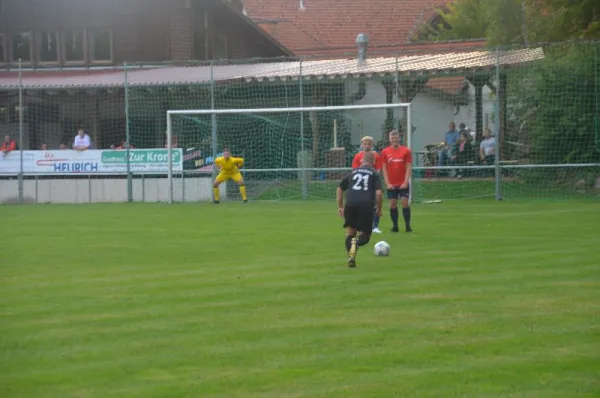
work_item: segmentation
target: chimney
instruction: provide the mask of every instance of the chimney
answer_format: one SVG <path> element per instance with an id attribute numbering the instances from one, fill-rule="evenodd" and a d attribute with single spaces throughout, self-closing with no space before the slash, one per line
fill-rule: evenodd
<path id="1" fill-rule="evenodd" d="M 363 33 L 361 33 L 357 35 L 356 42 L 358 53 L 358 60 L 359 64 L 363 64 L 366 62 L 367 52 L 369 41 L 367 35 Z"/>

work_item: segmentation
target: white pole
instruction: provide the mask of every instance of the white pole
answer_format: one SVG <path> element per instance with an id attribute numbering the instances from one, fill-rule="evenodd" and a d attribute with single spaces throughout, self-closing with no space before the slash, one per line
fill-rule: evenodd
<path id="1" fill-rule="evenodd" d="M 22 64 L 22 60 L 23 59 L 19 58 L 18 65 L 19 71 L 18 75 L 19 81 L 19 140 L 20 166 L 20 171 L 18 177 L 18 189 L 19 203 L 24 204 L 24 183 L 23 146 L 24 146 L 23 141 L 23 111 L 24 107 L 23 94 L 23 85 Z"/>
<path id="2" fill-rule="evenodd" d="M 171 113 L 167 112 L 167 139 L 168 161 L 168 185 L 169 189 L 168 196 L 168 203 L 171 204 L 173 203 L 173 181 L 172 158 L 172 122 Z"/>
<path id="3" fill-rule="evenodd" d="M 193 115 L 216 114 L 250 114 L 254 113 L 258 114 L 267 113 L 309 112 L 328 111 L 362 110 L 395 108 L 408 107 L 408 103 L 388 103 L 384 104 L 352 105 L 312 107 L 290 107 L 268 108 L 255 108 L 225 109 L 207 109 L 185 110 L 172 110 L 166 111 L 172 115 Z"/>
<path id="4" fill-rule="evenodd" d="M 337 119 L 334 119 L 333 124 L 333 148 L 336 149 L 337 147 Z"/>
<path id="5" fill-rule="evenodd" d="M 308 154 L 305 154 L 305 140 L 304 131 L 305 127 L 304 122 L 304 113 L 301 109 L 300 114 L 300 131 L 301 149 L 302 181 L 302 198 L 307 200 L 308 194 L 308 174 L 306 170 L 308 158 Z M 304 104 L 303 65 L 303 61 L 304 60 L 300 59 L 299 64 L 299 93 L 300 97 L 299 100 L 300 108 L 304 110 Z"/>
<path id="6" fill-rule="evenodd" d="M 496 120 L 496 134 L 494 143 L 495 147 L 495 194 L 496 200 L 502 200 L 502 193 L 501 189 L 502 177 L 502 170 L 500 166 L 500 144 L 502 139 L 500 125 L 502 117 L 501 112 L 501 95 L 506 95 L 503 91 L 503 86 L 500 75 L 500 58 L 499 49 L 497 46 L 496 51 L 496 100 L 495 104 Z"/>
<path id="7" fill-rule="evenodd" d="M 411 107 L 411 103 L 407 103 L 407 124 L 406 128 L 407 146 L 412 153 L 412 122 Z M 413 203 L 412 202 L 412 193 L 413 189 L 412 182 L 412 172 L 409 178 L 410 189 L 409 194 L 409 204 Z"/>

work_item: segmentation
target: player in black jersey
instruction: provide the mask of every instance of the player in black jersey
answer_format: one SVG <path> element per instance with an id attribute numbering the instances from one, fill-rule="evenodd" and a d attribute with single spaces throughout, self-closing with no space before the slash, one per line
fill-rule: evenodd
<path id="1" fill-rule="evenodd" d="M 356 267 L 356 254 L 358 247 L 366 245 L 370 239 L 373 222 L 373 209 L 375 205 L 377 215 L 381 216 L 382 200 L 382 184 L 378 173 L 373 167 L 375 160 L 375 153 L 371 151 L 364 154 L 361 167 L 355 169 L 342 180 L 337 189 L 337 202 L 339 215 L 345 218 L 344 227 L 348 229 L 345 243 L 349 258 L 348 267 Z M 346 192 L 346 203 L 344 203 L 343 192 Z"/>

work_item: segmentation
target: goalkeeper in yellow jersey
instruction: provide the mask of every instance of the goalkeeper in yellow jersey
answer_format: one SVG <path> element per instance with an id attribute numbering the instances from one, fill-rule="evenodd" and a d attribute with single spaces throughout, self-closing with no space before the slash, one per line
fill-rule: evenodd
<path id="1" fill-rule="evenodd" d="M 214 196 L 213 200 L 215 204 L 218 204 L 220 200 L 219 195 L 219 185 L 224 182 L 230 179 L 234 181 L 239 185 L 239 189 L 244 203 L 247 202 L 247 198 L 246 189 L 242 175 L 239 169 L 243 166 L 244 160 L 243 158 L 232 157 L 229 149 L 225 148 L 223 151 L 223 156 L 216 158 L 214 164 L 219 169 L 219 173 L 216 178 L 213 184 L 213 192 Z"/>

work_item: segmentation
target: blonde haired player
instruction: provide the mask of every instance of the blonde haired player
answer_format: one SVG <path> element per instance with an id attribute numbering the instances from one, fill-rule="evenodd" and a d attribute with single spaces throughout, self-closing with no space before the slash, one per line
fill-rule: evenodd
<path id="1" fill-rule="evenodd" d="M 232 157 L 228 148 L 225 148 L 221 157 L 216 158 L 214 164 L 219 169 L 219 173 L 213 183 L 213 191 L 214 197 L 213 201 L 216 205 L 220 202 L 219 193 L 219 185 L 224 182 L 230 179 L 237 183 L 244 203 L 247 202 L 247 198 L 246 189 L 242 175 L 239 169 L 243 166 L 244 158 Z"/>
<path id="2" fill-rule="evenodd" d="M 361 144 L 362 150 L 355 155 L 352 162 L 352 169 L 356 169 L 361 167 L 363 158 L 365 153 L 372 152 L 374 155 L 374 160 L 372 166 L 377 172 L 381 172 L 383 167 L 383 157 L 373 150 L 374 139 L 370 136 L 366 136 L 361 139 Z M 379 229 L 379 225 L 380 217 L 374 209 L 373 225 L 372 232 L 377 234 L 381 234 L 381 230 Z"/>

